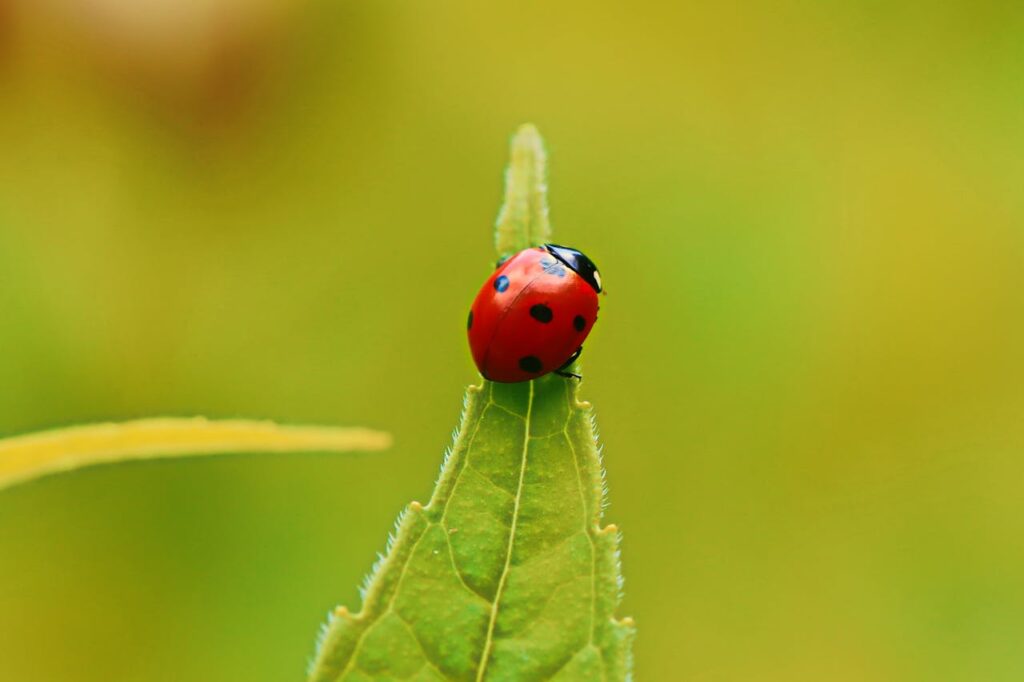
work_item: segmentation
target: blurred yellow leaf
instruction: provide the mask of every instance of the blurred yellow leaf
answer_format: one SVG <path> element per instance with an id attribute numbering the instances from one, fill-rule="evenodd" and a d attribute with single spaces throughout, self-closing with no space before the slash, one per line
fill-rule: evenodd
<path id="1" fill-rule="evenodd" d="M 134 460 L 250 452 L 265 452 L 382 450 L 392 443 L 388 433 L 361 428 L 280 425 L 269 421 L 241 420 L 212 421 L 202 417 L 187 418 L 151 418 L 119 423 L 105 423 L 71 427 L 0 439 L 0 490 L 44 476 L 98 464 Z"/>

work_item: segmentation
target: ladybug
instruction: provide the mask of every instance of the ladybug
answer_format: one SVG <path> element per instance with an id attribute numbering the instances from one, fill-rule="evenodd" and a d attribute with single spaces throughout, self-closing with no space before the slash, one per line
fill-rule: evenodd
<path id="1" fill-rule="evenodd" d="M 598 309 L 598 295 L 602 290 L 600 275 L 594 263 L 578 250 L 553 244 L 528 248 L 498 263 L 497 269 L 482 286 L 471 307 L 467 322 L 469 344 L 477 368 L 487 380 L 506 383 L 524 382 L 554 371 L 562 376 L 580 378 L 565 370 L 580 356 L 583 342 L 596 321 Z"/>

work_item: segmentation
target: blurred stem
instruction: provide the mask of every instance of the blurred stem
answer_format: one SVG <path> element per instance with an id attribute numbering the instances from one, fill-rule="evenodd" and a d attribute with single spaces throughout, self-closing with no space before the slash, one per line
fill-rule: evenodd
<path id="1" fill-rule="evenodd" d="M 546 171 L 546 153 L 543 141 L 536 127 L 531 124 L 524 124 L 517 130 L 510 143 L 510 160 L 506 173 L 506 184 L 504 201 L 498 216 L 495 233 L 496 248 L 499 258 L 509 256 L 523 249 L 549 242 L 551 230 L 548 215 Z"/>
<path id="2" fill-rule="evenodd" d="M 382 450 L 391 444 L 390 434 L 359 428 L 283 426 L 268 421 L 238 420 L 211 421 L 201 417 L 190 418 L 152 418 L 126 422 L 85 425 L 0 439 L 0 490 L 47 475 L 97 464 L 134 460 L 250 452 L 266 452 Z"/>

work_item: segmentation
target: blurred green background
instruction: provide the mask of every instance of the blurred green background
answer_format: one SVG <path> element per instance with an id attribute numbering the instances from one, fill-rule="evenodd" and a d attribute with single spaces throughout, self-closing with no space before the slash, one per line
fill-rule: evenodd
<path id="1" fill-rule="evenodd" d="M 489 268 L 508 137 L 522 121 L 536 122 L 550 145 L 552 217 L 558 241 L 582 248 L 600 265 L 609 293 L 584 358 L 584 393 L 597 407 L 611 490 L 608 518 L 624 531 L 625 614 L 637 618 L 637 680 L 1021 680 L 1024 665 L 1024 9 L 1011 2 L 901 3 L 441 3 L 250 0 L 3 0 L 0 4 L 0 435 L 87 421 L 161 414 L 258 417 L 388 428 L 398 444 L 384 455 L 263 456 L 102 468 L 34 483 L 0 494 L 0 681 L 299 680 L 328 608 L 358 604 L 357 588 L 403 504 L 428 497 L 467 384 L 476 380 L 464 338 L 465 309 Z"/>

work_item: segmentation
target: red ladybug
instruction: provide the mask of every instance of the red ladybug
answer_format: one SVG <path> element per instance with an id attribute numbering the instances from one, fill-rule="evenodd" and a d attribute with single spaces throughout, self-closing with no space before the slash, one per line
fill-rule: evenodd
<path id="1" fill-rule="evenodd" d="M 565 371 L 580 354 L 583 342 L 596 320 L 598 309 L 598 295 L 602 289 L 600 276 L 594 263 L 580 251 L 555 244 L 526 249 L 503 261 L 482 287 L 472 305 L 467 323 L 470 348 L 477 367 L 486 380 L 508 383 L 527 381 L 551 372 L 579 378 Z"/>

